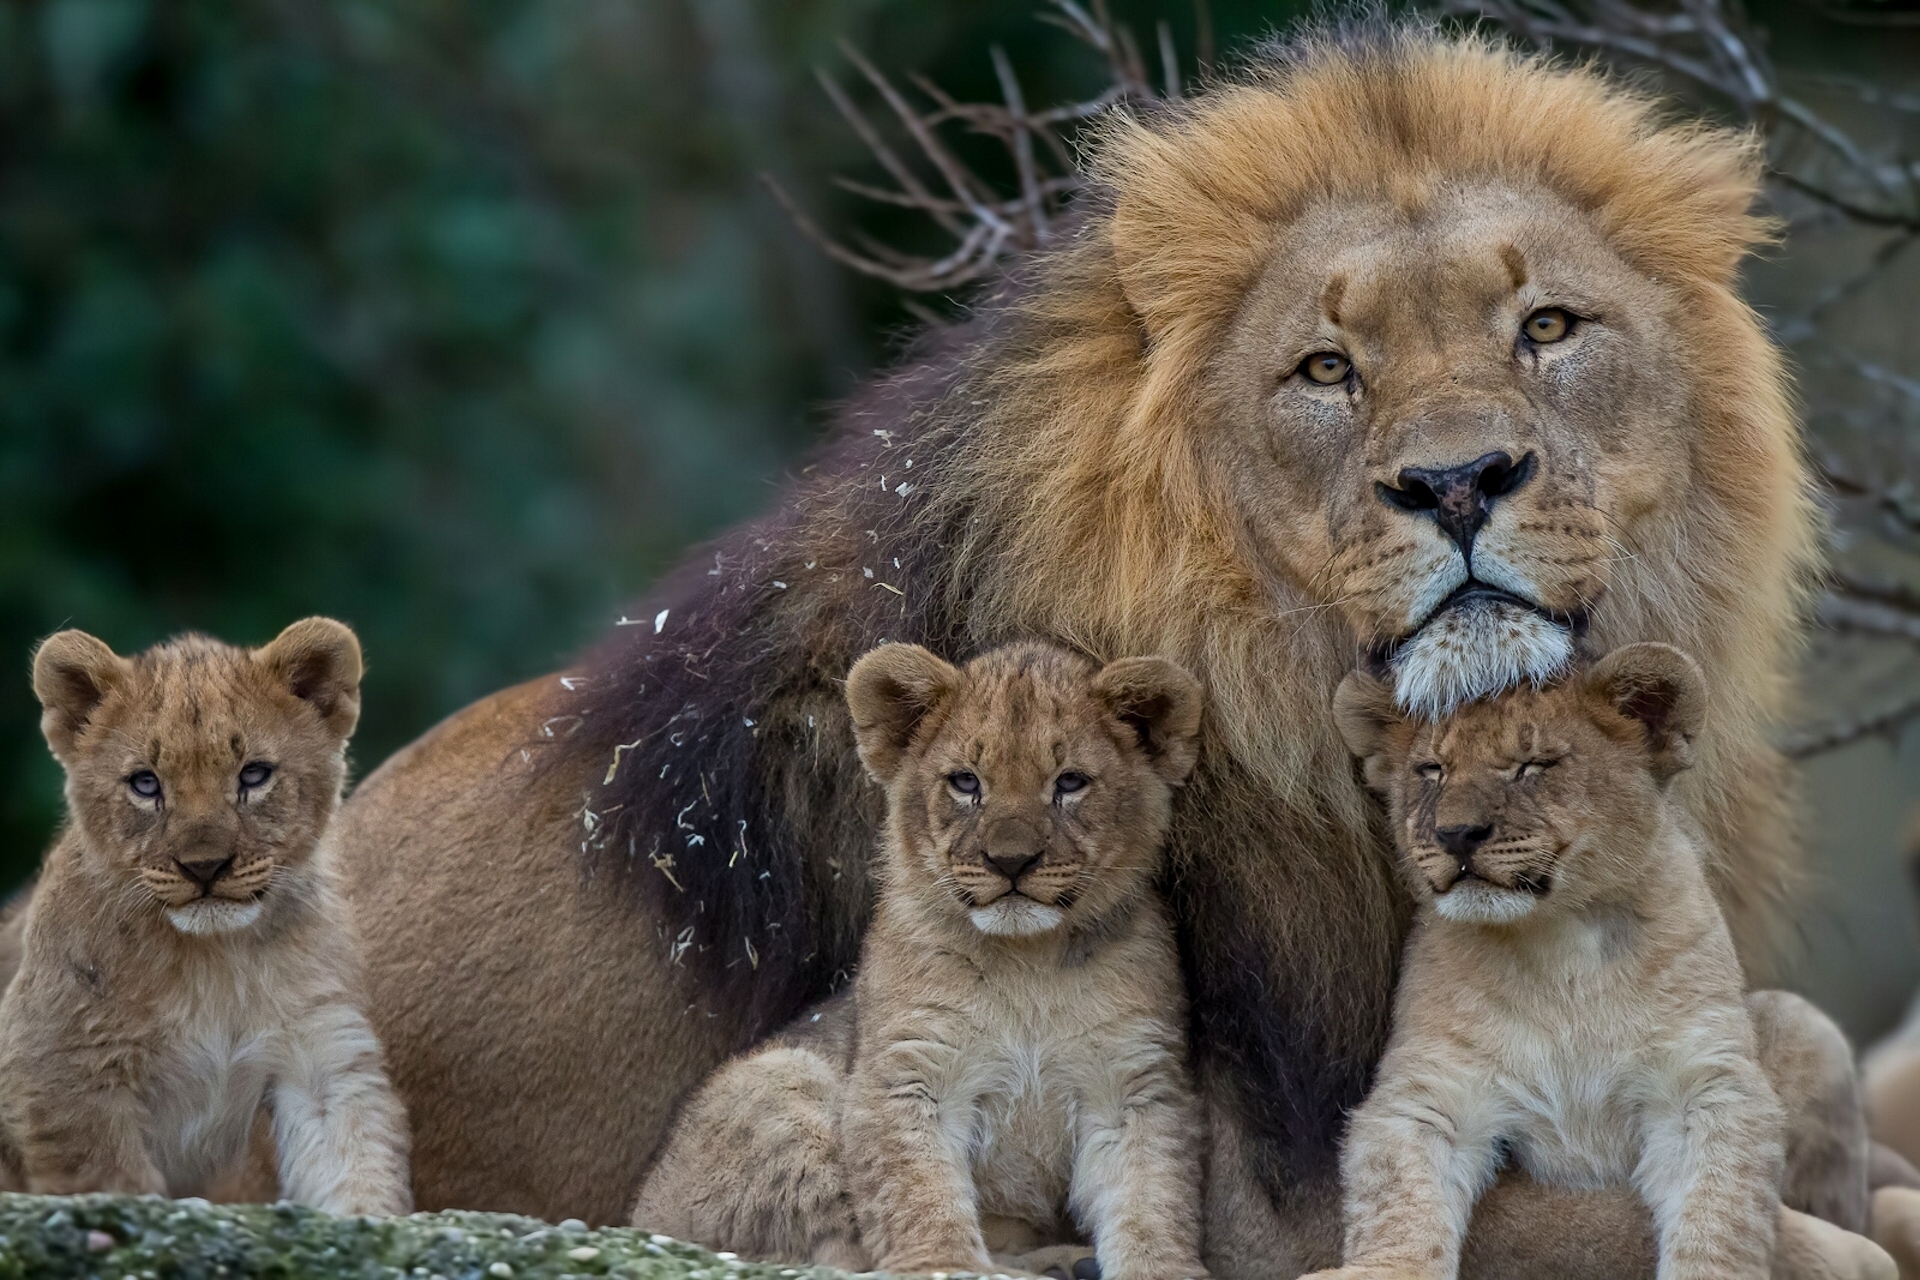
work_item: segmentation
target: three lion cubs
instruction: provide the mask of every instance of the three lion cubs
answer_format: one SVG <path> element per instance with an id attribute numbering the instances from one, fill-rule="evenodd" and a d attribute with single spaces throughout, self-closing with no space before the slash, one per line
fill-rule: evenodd
<path id="1" fill-rule="evenodd" d="M 1124 659 L 1102 669 L 1052 646 L 1016 644 L 955 668 L 920 647 L 892 643 L 867 654 L 851 671 L 846 691 L 862 761 L 889 797 L 877 908 L 852 990 L 765 1047 L 725 1065 L 692 1100 L 635 1204 L 637 1225 L 756 1256 L 904 1273 L 996 1270 L 995 1258 L 1089 1235 L 1106 1280 L 1201 1278 L 1199 1121 L 1185 1063 L 1185 1000 L 1171 924 L 1153 889 L 1172 793 L 1193 768 L 1201 697 L 1193 677 L 1162 659 Z"/>
<path id="2" fill-rule="evenodd" d="M 47 857 L 26 918 L 20 967 L 0 1004 L 0 1159 L 11 1182 L 37 1192 L 201 1193 L 240 1162 L 261 1106 L 270 1111 L 283 1195 L 335 1213 L 392 1215 L 409 1211 L 406 1119 L 382 1067 L 380 1047 L 361 1011 L 359 968 L 325 837 L 343 786 L 345 746 L 359 716 L 360 646 L 346 626 L 318 617 L 294 624 L 264 648 L 242 651 L 196 635 L 183 637 L 126 660 L 81 631 L 60 632 L 40 646 L 33 669 L 45 736 L 67 774 L 68 825 Z"/>

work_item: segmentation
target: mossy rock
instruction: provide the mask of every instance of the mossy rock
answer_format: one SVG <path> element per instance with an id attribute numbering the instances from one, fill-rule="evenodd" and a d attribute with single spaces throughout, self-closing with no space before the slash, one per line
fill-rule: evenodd
<path id="1" fill-rule="evenodd" d="M 423 1213 L 394 1219 L 339 1218 L 295 1205 L 213 1205 L 204 1201 L 104 1196 L 54 1197 L 0 1194 L 0 1280 L 217 1280 L 252 1276 L 276 1280 L 553 1280 L 605 1276 L 644 1280 L 828 1280 L 842 1275 L 824 1268 L 798 1268 L 748 1263 L 637 1230 L 564 1227 L 513 1215 L 466 1212 Z"/>

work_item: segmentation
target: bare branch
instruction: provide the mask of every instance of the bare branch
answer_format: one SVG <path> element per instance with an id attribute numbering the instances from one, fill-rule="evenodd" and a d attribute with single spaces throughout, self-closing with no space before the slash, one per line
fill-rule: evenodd
<path id="1" fill-rule="evenodd" d="M 818 72 L 824 91 L 894 184 L 892 189 L 845 177 L 834 179 L 838 187 L 864 199 L 923 213 L 956 242 L 950 252 L 938 257 L 906 253 L 853 234 L 847 244 L 827 235 L 776 182 L 767 180 L 770 191 L 804 237 L 849 268 L 915 292 L 945 292 L 993 273 L 1008 255 L 1050 244 L 1062 207 L 1082 185 L 1068 132 L 1124 101 L 1156 98 L 1132 35 L 1114 22 L 1104 0 L 1050 0 L 1042 19 L 1062 28 L 1105 60 L 1110 83 L 1096 96 L 1035 110 L 1029 103 L 1010 59 L 998 46 L 990 50 L 1002 102 L 960 102 L 924 76 L 908 75 L 905 83 L 931 105 L 924 110 L 859 51 L 843 41 L 843 53 L 908 138 L 919 159 L 910 163 L 830 74 Z M 1002 192 L 964 162 L 940 131 L 960 128 L 973 136 L 991 138 L 1007 149 L 1018 191 Z M 1158 50 L 1167 97 L 1179 97 L 1183 79 L 1170 27 L 1158 26 Z M 1202 45 L 1211 54 L 1211 20 L 1203 0 L 1196 2 Z M 920 175 L 929 168 L 937 178 L 931 182 Z"/>
<path id="2" fill-rule="evenodd" d="M 1920 616 L 1885 603 L 1829 594 L 1820 601 L 1816 616 L 1825 625 L 1837 631 L 1901 639 L 1920 643 Z"/>
<path id="3" fill-rule="evenodd" d="M 1920 694 L 1897 700 L 1864 715 L 1838 720 L 1824 726 L 1792 735 L 1781 744 L 1781 751 L 1790 758 L 1802 760 L 1874 736 L 1892 737 L 1908 723 L 1920 717 Z"/>

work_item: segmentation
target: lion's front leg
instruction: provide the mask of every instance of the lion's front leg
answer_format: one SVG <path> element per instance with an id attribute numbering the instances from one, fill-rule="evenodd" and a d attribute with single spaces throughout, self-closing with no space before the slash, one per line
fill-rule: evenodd
<path id="1" fill-rule="evenodd" d="M 1499 1166 L 1494 1134 L 1446 1113 L 1443 1097 L 1413 1082 L 1377 1086 L 1354 1116 L 1341 1157 L 1346 1235 L 1342 1268 L 1320 1274 L 1326 1280 L 1453 1280 L 1459 1269 L 1462 1244 L 1475 1203 Z"/>
<path id="2" fill-rule="evenodd" d="M 923 1274 L 939 1271 L 990 1272 L 967 1151 L 954 1134 L 942 1109 L 959 1104 L 939 1096 L 932 1080 L 941 1073 L 930 1068 L 921 1048 L 895 1044 L 860 1065 L 849 1081 L 840 1120 L 840 1143 L 861 1236 L 879 1269 L 900 1274 Z"/>
<path id="3" fill-rule="evenodd" d="M 1200 1260 L 1201 1186 L 1197 1111 L 1180 1065 L 1169 1057 L 1143 1065 L 1116 1065 L 1111 1097 L 1084 1100 L 1069 1194 L 1069 1206 L 1091 1235 L 1104 1280 L 1198 1280 L 1207 1274 Z"/>

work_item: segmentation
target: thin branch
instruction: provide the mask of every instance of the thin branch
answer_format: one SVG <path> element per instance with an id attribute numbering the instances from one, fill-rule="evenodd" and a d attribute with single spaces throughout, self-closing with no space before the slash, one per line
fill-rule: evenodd
<path id="1" fill-rule="evenodd" d="M 1899 639 L 1920 643 L 1920 617 L 1887 604 L 1833 595 L 1828 595 L 1821 600 L 1817 609 L 1817 616 L 1821 623 L 1837 631 Z"/>
<path id="2" fill-rule="evenodd" d="M 1834 721 L 1822 727 L 1794 734 L 1781 743 L 1781 751 L 1790 758 L 1802 760 L 1874 736 L 1894 737 L 1907 723 L 1920 717 L 1920 694 L 1888 704 L 1864 715 Z"/>

